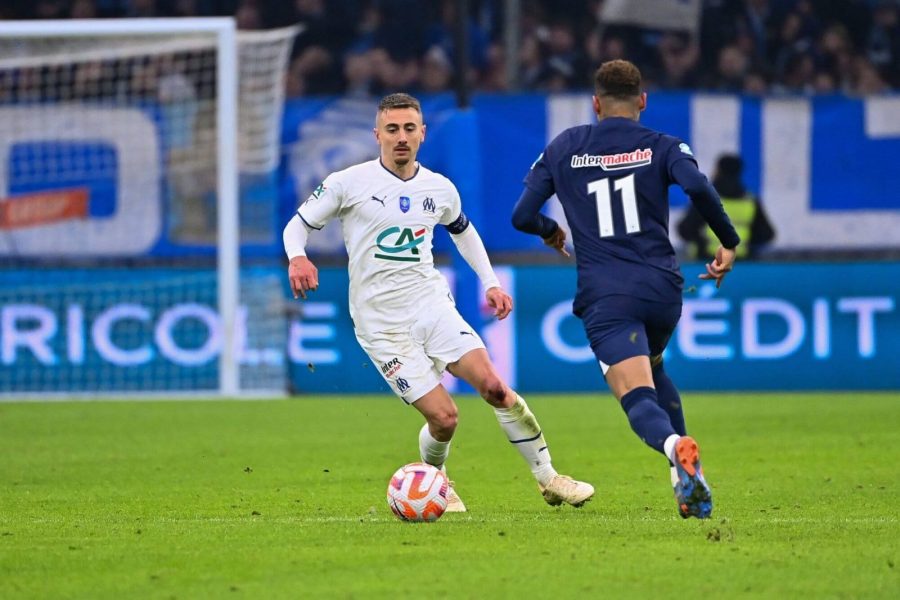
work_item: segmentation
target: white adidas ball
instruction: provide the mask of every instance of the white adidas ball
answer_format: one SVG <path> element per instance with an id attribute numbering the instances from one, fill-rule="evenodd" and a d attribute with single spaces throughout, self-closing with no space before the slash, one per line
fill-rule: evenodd
<path id="1" fill-rule="evenodd" d="M 436 521 L 447 509 L 449 483 L 444 472 L 427 463 L 418 462 L 401 466 L 392 476 L 387 489 L 387 502 L 395 516 L 404 521 Z"/>

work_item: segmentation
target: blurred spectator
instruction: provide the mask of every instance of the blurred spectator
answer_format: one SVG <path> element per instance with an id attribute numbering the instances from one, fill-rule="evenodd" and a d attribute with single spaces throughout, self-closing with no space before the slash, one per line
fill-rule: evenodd
<path id="1" fill-rule="evenodd" d="M 824 71 L 816 73 L 813 83 L 813 89 L 815 94 L 831 94 L 836 93 L 837 89 L 836 83 L 833 76 L 829 73 Z"/>
<path id="2" fill-rule="evenodd" d="M 455 34 L 457 15 L 457 0 L 442 0 L 440 4 L 440 13 L 439 20 L 429 27 L 425 39 L 425 45 L 428 51 L 435 47 L 439 48 L 445 57 L 451 61 L 451 65 L 455 70 L 456 54 Z M 466 32 L 468 39 L 468 57 L 472 69 L 480 73 L 487 65 L 488 40 L 486 34 L 479 26 L 471 15 L 466 21 Z"/>
<path id="3" fill-rule="evenodd" d="M 488 59 L 487 64 L 478 87 L 482 90 L 490 92 L 505 91 L 509 89 L 509 82 L 507 81 L 506 66 L 506 50 L 502 43 L 492 43 L 488 50 Z"/>
<path id="4" fill-rule="evenodd" d="M 723 47 L 719 53 L 717 68 L 713 76 L 709 81 L 706 87 L 713 90 L 734 93 L 742 91 L 744 84 L 744 79 L 749 69 L 749 57 L 736 45 Z"/>
<path id="5" fill-rule="evenodd" d="M 158 0 L 130 0 L 126 5 L 126 9 L 123 16 L 128 17 L 159 17 L 164 16 L 158 9 Z"/>
<path id="6" fill-rule="evenodd" d="M 766 94 L 769 90 L 769 86 L 765 77 L 761 72 L 755 71 L 751 71 L 745 75 L 743 82 L 743 93 L 751 95 L 760 96 Z"/>
<path id="7" fill-rule="evenodd" d="M 94 0 L 75 0 L 71 4 L 69 16 L 75 19 L 92 19 L 98 17 L 98 9 Z"/>
<path id="8" fill-rule="evenodd" d="M 446 90 L 451 86 L 454 69 L 449 58 L 440 46 L 432 46 L 421 61 L 420 76 L 420 89 L 427 93 L 440 92 Z"/>
<path id="9" fill-rule="evenodd" d="M 769 53 L 774 71 L 779 75 L 785 73 L 788 62 L 797 55 L 810 52 L 814 46 L 814 42 L 818 29 L 816 22 L 809 15 L 805 15 L 799 8 L 801 6 L 808 7 L 808 3 L 802 2 L 798 4 L 798 9 L 787 14 L 781 24 L 777 38 L 773 40 Z"/>
<path id="10" fill-rule="evenodd" d="M 878 71 L 866 58 L 859 56 L 854 59 L 854 63 L 852 71 L 853 75 L 851 81 L 851 93 L 862 96 L 876 94 L 881 94 L 886 92 L 890 89 Z"/>
<path id="11" fill-rule="evenodd" d="M 774 239 L 775 232 L 766 214 L 759 198 L 747 190 L 742 179 L 743 161 L 738 155 L 726 154 L 719 157 L 713 179 L 713 185 L 720 195 L 722 203 L 742 241 L 736 250 L 738 258 L 755 258 L 762 247 Z M 713 257 L 719 243 L 717 239 L 695 207 L 691 204 L 686 214 L 677 226 L 679 235 L 687 242 L 689 259 L 707 260 Z"/>
<path id="12" fill-rule="evenodd" d="M 873 15 L 873 24 L 866 41 L 866 54 L 869 60 L 892 87 L 900 87 L 900 8 L 897 3 L 884 0 L 878 0 Z"/>
<path id="13" fill-rule="evenodd" d="M 556 92 L 582 88 L 586 85 L 589 70 L 585 56 L 575 35 L 574 27 L 566 21 L 556 21 L 548 26 L 541 26 L 536 29 L 535 34 L 523 40 L 523 52 L 524 80 L 526 87 L 543 91 Z"/>
<path id="14" fill-rule="evenodd" d="M 292 22 L 300 23 L 303 27 L 295 42 L 289 73 L 289 88 L 293 93 L 308 94 L 324 94 L 341 92 L 344 84 L 341 65 L 342 51 L 353 39 L 353 25 L 356 21 L 355 2 L 331 2 L 327 3 L 323 0 L 295 0 Z"/>
<path id="15" fill-rule="evenodd" d="M 76 66 L 72 86 L 72 97 L 81 100 L 103 100 L 114 96 L 116 91 L 110 65 L 104 63 L 100 61 L 82 62 Z"/>
<path id="16" fill-rule="evenodd" d="M 697 87 L 700 83 L 697 66 L 699 61 L 699 45 L 687 34 L 666 33 L 661 39 L 658 47 L 661 70 L 655 81 L 661 89 L 688 89 Z"/>
<path id="17" fill-rule="evenodd" d="M 764 59 L 769 39 L 774 38 L 773 33 L 775 18 L 771 9 L 769 0 L 744 0 L 743 8 L 738 19 L 738 28 L 742 31 L 747 46 L 744 50 L 749 50 L 752 58 L 756 60 Z"/>
<path id="18" fill-rule="evenodd" d="M 258 4 L 253 0 L 243 0 L 236 9 L 235 14 L 236 27 L 240 30 L 255 30 L 262 29 L 264 25 L 264 21 L 262 13 Z"/>
<path id="19" fill-rule="evenodd" d="M 588 35 L 585 45 L 588 58 L 592 64 L 599 65 L 610 60 L 623 59 L 628 59 L 628 54 L 625 40 L 621 37 L 617 35 L 603 35 L 600 28 L 596 28 Z"/>
<path id="20" fill-rule="evenodd" d="M 777 82 L 773 87 L 774 90 L 782 93 L 801 94 L 808 94 L 814 91 L 813 87 L 816 74 L 816 69 L 814 60 L 811 54 L 805 53 L 799 53 L 791 56 L 788 60 Z"/>
<path id="21" fill-rule="evenodd" d="M 34 4 L 34 16 L 39 19 L 60 19 L 70 16 L 66 9 L 68 3 L 61 0 L 40 0 Z"/>
<path id="22" fill-rule="evenodd" d="M 532 88 L 536 87 L 540 77 L 542 65 L 541 48 L 537 36 L 529 36 L 522 39 L 519 50 L 519 59 L 520 71 L 519 76 L 525 88 Z"/>
<path id="23" fill-rule="evenodd" d="M 376 48 L 370 53 L 375 81 L 375 94 L 385 93 L 389 90 L 409 90 L 415 88 L 418 78 L 418 63 L 415 56 L 403 56 L 395 60 L 385 48 Z"/>
<path id="24" fill-rule="evenodd" d="M 350 96 L 370 96 L 372 93 L 372 89 L 374 78 L 374 70 L 372 56 L 370 52 L 363 51 L 345 54 L 343 68 L 345 83 L 344 94 Z"/>
<path id="25" fill-rule="evenodd" d="M 374 35 L 374 46 L 385 49 L 392 60 L 401 63 L 422 56 L 427 49 L 424 39 L 424 34 L 428 20 L 428 7 L 434 2 L 422 2 L 418 0 L 379 0 L 374 3 L 380 13 L 379 26 Z"/>

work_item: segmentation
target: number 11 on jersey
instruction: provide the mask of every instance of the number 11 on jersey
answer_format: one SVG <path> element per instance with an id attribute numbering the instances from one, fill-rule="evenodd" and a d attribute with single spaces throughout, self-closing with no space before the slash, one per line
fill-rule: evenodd
<path id="1" fill-rule="evenodd" d="M 600 237 L 610 237 L 615 235 L 613 224 L 612 209 L 612 194 L 610 187 L 617 192 L 621 192 L 625 227 L 627 234 L 640 232 L 640 226 L 634 180 L 634 173 L 625 177 L 617 179 L 600 179 L 588 183 L 587 188 L 589 194 L 594 194 L 596 200 Z"/>

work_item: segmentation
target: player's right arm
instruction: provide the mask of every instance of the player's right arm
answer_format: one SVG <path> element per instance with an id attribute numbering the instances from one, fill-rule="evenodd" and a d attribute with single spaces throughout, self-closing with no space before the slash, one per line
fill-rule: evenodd
<path id="1" fill-rule="evenodd" d="M 283 239 L 286 252 L 289 258 L 288 276 L 291 289 L 295 300 L 299 297 L 306 299 L 307 291 L 316 290 L 318 286 L 318 276 L 317 269 L 305 254 L 305 247 L 309 231 L 298 215 L 294 215 L 283 230 Z"/>
<path id="2" fill-rule="evenodd" d="M 549 196 L 544 196 L 527 187 L 523 191 L 513 210 L 512 217 L 512 224 L 518 230 L 528 233 L 539 235 L 547 246 L 551 247 L 564 256 L 569 257 L 569 252 L 565 249 L 566 233 L 555 220 L 542 214 L 540 211 Z"/>
<path id="3" fill-rule="evenodd" d="M 337 178 L 331 175 L 306 199 L 285 227 L 283 233 L 283 241 L 286 253 L 289 259 L 288 276 L 290 285 L 294 298 L 300 297 L 306 299 L 308 291 L 315 291 L 318 286 L 318 270 L 306 255 L 306 246 L 309 234 L 313 230 L 319 230 L 338 213 L 341 204 L 342 186 Z"/>
<path id="4" fill-rule="evenodd" d="M 548 165 L 547 153 L 551 150 L 550 146 L 538 157 L 525 179 L 525 187 L 512 212 L 512 226 L 522 232 L 539 235 L 547 246 L 551 247 L 564 256 L 570 256 L 565 247 L 566 233 L 553 218 L 543 215 L 540 211 L 545 203 L 555 192 L 555 186 L 551 170 Z"/>

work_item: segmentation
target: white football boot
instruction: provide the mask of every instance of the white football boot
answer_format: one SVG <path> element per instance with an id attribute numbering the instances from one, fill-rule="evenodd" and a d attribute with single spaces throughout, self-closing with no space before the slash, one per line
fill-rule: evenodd
<path id="1" fill-rule="evenodd" d="M 455 490 L 454 483 L 450 480 L 448 489 L 447 498 L 448 503 L 445 512 L 451 512 L 458 513 L 467 512 L 467 508 Z"/>
<path id="2" fill-rule="evenodd" d="M 580 507 L 594 496 L 594 487 L 588 483 L 575 480 L 568 476 L 564 475 L 557 475 L 545 486 L 539 484 L 539 488 L 545 501 L 552 506 L 558 506 L 565 502 L 575 507 Z"/>

